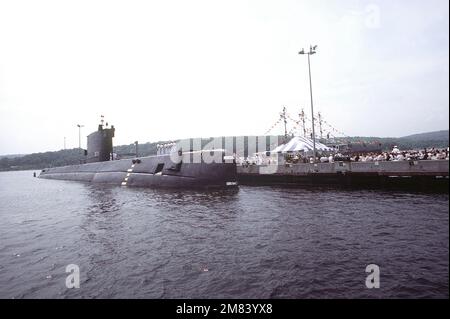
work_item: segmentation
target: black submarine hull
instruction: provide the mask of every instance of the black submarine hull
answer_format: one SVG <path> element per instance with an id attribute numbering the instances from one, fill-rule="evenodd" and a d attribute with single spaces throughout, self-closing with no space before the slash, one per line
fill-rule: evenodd
<path id="1" fill-rule="evenodd" d="M 228 163 L 224 161 L 208 163 L 202 160 L 198 163 L 181 161 L 178 164 L 173 162 L 169 155 L 159 155 L 132 159 L 127 159 L 83 164 L 43 169 L 38 178 L 76 181 L 98 183 L 116 185 L 130 187 L 144 187 L 183 188 L 229 188 L 237 186 L 237 173 L 236 164 L 232 162 Z M 183 155 L 184 157 L 189 156 L 189 153 Z"/>

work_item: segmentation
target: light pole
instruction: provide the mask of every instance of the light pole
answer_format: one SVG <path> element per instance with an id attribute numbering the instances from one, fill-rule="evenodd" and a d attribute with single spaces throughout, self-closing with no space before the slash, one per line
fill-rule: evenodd
<path id="1" fill-rule="evenodd" d="M 314 162 L 316 162 L 316 153 L 315 132 L 314 114 L 313 105 L 312 84 L 311 76 L 310 59 L 310 55 L 312 55 L 316 53 L 316 51 L 317 45 L 313 46 L 310 46 L 310 50 L 309 52 L 305 52 L 303 48 L 302 50 L 298 53 L 302 55 L 307 54 L 308 58 L 309 77 L 310 87 L 311 108 L 312 118 L 312 129 L 313 149 L 313 154 Z"/>
<path id="2" fill-rule="evenodd" d="M 77 126 L 79 129 L 79 148 L 81 151 L 81 128 L 85 126 L 83 125 L 77 124 Z"/>
<path id="3" fill-rule="evenodd" d="M 81 162 L 81 128 L 85 126 L 83 125 L 77 124 L 77 126 L 79 130 L 79 144 L 80 160 L 80 164 Z"/>
<path id="4" fill-rule="evenodd" d="M 136 141 L 134 142 L 135 146 L 135 152 L 137 158 L 138 156 L 138 141 Z"/>

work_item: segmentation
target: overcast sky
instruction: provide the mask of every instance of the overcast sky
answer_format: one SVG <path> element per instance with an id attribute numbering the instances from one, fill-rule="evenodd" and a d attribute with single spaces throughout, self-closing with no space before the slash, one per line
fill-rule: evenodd
<path id="1" fill-rule="evenodd" d="M 233 135 L 262 135 L 276 120 L 284 104 L 293 117 L 303 108 L 310 115 L 307 57 L 298 55 L 299 49 L 317 43 L 317 53 L 311 57 L 314 104 L 327 121 L 348 135 L 381 136 L 398 136 L 449 128 L 449 21 L 447 0 L 417 1 L 296 0 L 248 1 L 213 0 L 165 1 L 40 1 L 0 0 L 0 154 L 25 153 L 62 149 L 65 136 L 68 148 L 79 146 L 77 124 L 83 124 L 83 147 L 86 134 L 96 129 L 101 114 L 117 128 L 115 145 L 191 137 Z M 283 133 L 281 126 L 270 133 Z"/>

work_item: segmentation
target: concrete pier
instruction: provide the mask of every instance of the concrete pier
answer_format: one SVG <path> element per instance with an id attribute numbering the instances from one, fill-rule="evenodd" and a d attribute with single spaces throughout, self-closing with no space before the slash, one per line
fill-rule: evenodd
<path id="1" fill-rule="evenodd" d="M 239 183 L 244 184 L 259 184 L 263 185 L 274 184 L 329 184 L 358 185 L 363 184 L 377 186 L 402 184 L 414 186 L 431 184 L 436 185 L 448 185 L 449 173 L 449 160 L 425 160 L 423 161 L 401 161 L 345 162 L 323 163 L 311 164 L 307 163 L 276 165 L 260 165 L 238 166 L 237 170 Z"/>

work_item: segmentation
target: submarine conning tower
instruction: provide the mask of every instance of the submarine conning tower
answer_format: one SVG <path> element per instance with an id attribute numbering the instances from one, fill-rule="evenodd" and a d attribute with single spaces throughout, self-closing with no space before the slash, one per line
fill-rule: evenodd
<path id="1" fill-rule="evenodd" d="M 114 136 L 115 129 L 113 125 L 109 128 L 107 122 L 105 127 L 103 126 L 103 117 L 100 125 L 99 123 L 98 130 L 94 132 L 87 136 L 87 163 L 108 161 L 112 159 L 113 149 L 113 144 L 112 140 Z"/>

